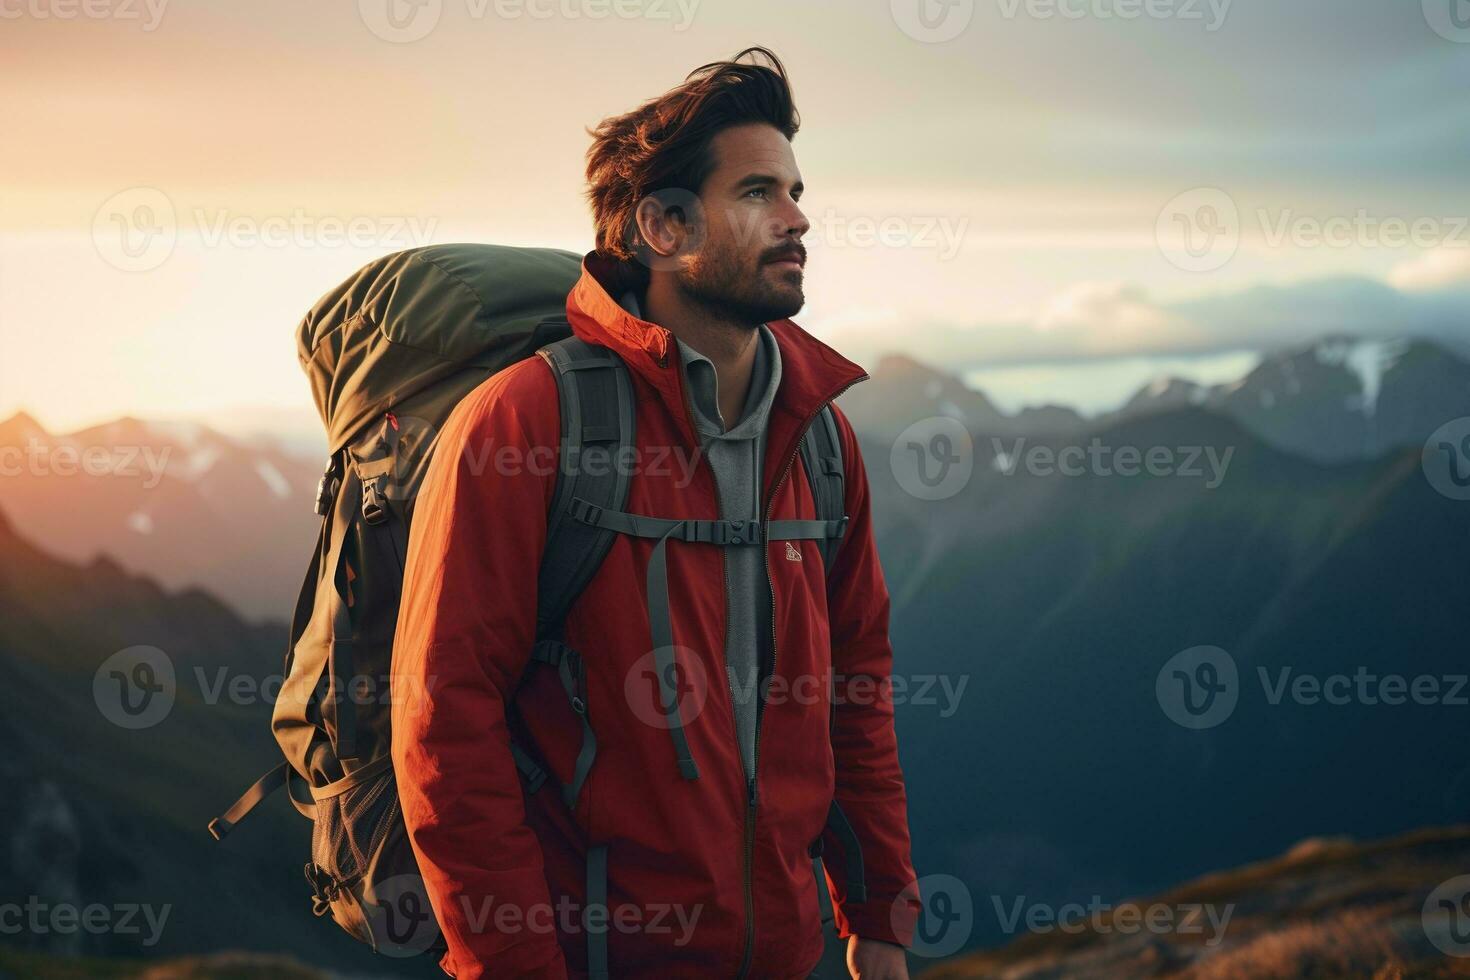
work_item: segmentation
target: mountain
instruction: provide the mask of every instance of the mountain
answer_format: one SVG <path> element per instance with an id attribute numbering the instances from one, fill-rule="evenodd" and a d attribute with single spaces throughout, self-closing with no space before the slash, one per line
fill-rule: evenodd
<path id="1" fill-rule="evenodd" d="M 891 440 L 914 422 L 936 416 L 958 419 L 975 435 L 1033 437 L 1076 433 L 1157 412 L 1198 407 L 1229 417 L 1271 445 L 1290 454 L 1325 463 L 1367 459 L 1401 448 L 1420 445 L 1445 422 L 1470 415 L 1470 360 L 1445 346 L 1425 340 L 1372 341 L 1332 335 L 1307 346 L 1267 353 L 1249 374 L 1228 384 L 1206 385 L 1175 377 L 1161 377 L 1142 387 L 1118 409 L 1088 420 L 1066 406 L 1046 405 L 1025 408 L 1007 416 L 981 392 L 970 389 L 958 378 L 899 355 L 881 358 L 869 381 L 844 394 L 840 402 L 858 430 L 875 440 Z"/>
<path id="2" fill-rule="evenodd" d="M 1074 439 L 976 440 L 974 475 L 961 493 L 935 502 L 906 493 L 882 443 L 864 442 L 884 565 L 892 591 L 895 668 L 913 695 L 896 708 L 917 868 L 955 875 L 978 895 L 1029 895 L 1046 902 L 1146 893 L 1199 873 L 1259 859 L 1314 834 L 1374 837 L 1463 820 L 1470 809 L 1470 770 L 1451 748 L 1462 736 L 1464 695 L 1462 542 L 1470 540 L 1470 509 L 1435 492 L 1421 474 L 1418 449 L 1401 450 L 1376 460 L 1328 466 L 1283 454 L 1228 418 L 1195 407 L 1124 420 Z M 1171 721 L 1158 692 L 1173 657 L 1203 644 L 1223 649 L 1237 669 L 1235 712 L 1217 727 L 1197 731 Z M 1298 682 L 1356 687 L 1361 672 L 1375 695 L 1379 678 L 1424 679 L 1442 694 L 1435 704 L 1388 704 L 1355 695 L 1341 705 L 1291 694 Z M 1161 451 L 1174 462 L 1167 472 L 1123 475 L 1109 457 L 1070 476 L 1044 463 L 1068 448 L 1095 444 L 1103 450 Z M 1002 935 L 980 933 L 975 943 L 995 943 Z"/>
<path id="3" fill-rule="evenodd" d="M 24 412 L 0 423 L 0 460 L 6 464 L 0 502 L 26 535 L 57 555 L 81 562 L 105 553 L 127 568 L 147 575 L 172 588 L 202 586 L 251 616 L 285 618 L 318 527 L 312 504 L 322 463 L 265 445 L 245 445 L 198 424 L 153 422 L 128 418 L 62 435 L 52 435 Z"/>
<path id="4" fill-rule="evenodd" d="M 1157 929 L 1140 928 L 1141 919 L 1107 909 L 1069 919 L 1066 931 L 1038 918 L 1043 927 L 998 951 L 959 958 L 919 974 L 921 980 L 1049 980 L 1066 977 L 1117 980 L 1151 977 L 1163 980 L 1229 980 L 1233 978 L 1318 978 L 1322 980 L 1464 976 L 1431 942 L 1429 930 L 1448 931 L 1447 909 L 1426 915 L 1423 908 L 1436 885 L 1463 874 L 1470 861 L 1470 826 L 1420 831 L 1385 841 L 1307 840 L 1280 857 L 1210 876 L 1133 903 L 1142 910 L 1155 910 Z M 1013 917 L 1005 907 L 983 902 L 975 915 Z"/>
<path id="5" fill-rule="evenodd" d="M 1179 379 L 1162 379 L 1140 390 L 1113 418 L 1123 418 L 1190 405 L 1204 406 L 1231 417 L 1274 446 L 1289 453 L 1325 462 L 1370 458 L 1403 446 L 1420 446 L 1442 424 L 1470 414 L 1470 361 L 1432 342 L 1411 340 L 1375 341 L 1331 336 L 1310 345 L 1269 355 L 1243 379 L 1225 385 L 1203 386 Z"/>
<path id="6" fill-rule="evenodd" d="M 911 423 L 933 416 L 954 418 L 964 423 L 971 431 L 1000 434 L 1074 431 L 1082 426 L 1082 419 L 1070 409 L 1054 406 L 1025 409 L 1014 418 L 1004 414 L 983 393 L 967 387 L 961 380 L 902 355 L 887 355 L 880 359 L 869 380 L 854 387 L 842 396 L 840 403 L 856 429 L 873 438 L 892 439 Z"/>
<path id="7" fill-rule="evenodd" d="M 202 590 L 170 591 L 104 557 L 82 565 L 55 558 L 30 545 L 0 514 L 0 743 L 0 841 L 0 895 L 32 898 L 43 907 L 136 906 L 132 930 L 24 930 L 0 937 L 4 944 L 39 954 L 169 957 L 232 949 L 291 954 L 309 962 L 366 973 L 414 975 L 403 963 L 385 964 L 310 911 L 310 893 L 301 871 L 309 849 L 310 827 L 281 799 L 269 801 L 222 844 L 211 840 L 205 825 L 280 757 L 270 734 L 270 695 L 282 669 L 283 627 L 251 625 Z M 152 674 L 122 670 L 123 678 L 157 688 L 156 701 L 135 699 L 109 668 L 121 652 L 155 648 L 129 665 L 149 664 Z M 123 699 L 152 713 L 130 722 Z M 19 954 L 0 955 L 1 975 Z"/>

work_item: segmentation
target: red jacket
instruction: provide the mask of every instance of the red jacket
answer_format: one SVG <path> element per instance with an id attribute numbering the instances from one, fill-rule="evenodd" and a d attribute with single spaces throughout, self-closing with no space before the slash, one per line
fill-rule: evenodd
<path id="1" fill-rule="evenodd" d="M 570 814 L 553 785 L 526 793 L 509 750 L 508 700 L 525 675 L 515 706 L 526 733 L 558 781 L 571 778 L 582 731 L 553 668 L 526 671 L 535 631 L 537 568 L 544 545 L 559 433 L 558 395 L 550 368 L 535 356 L 492 377 L 459 405 L 446 425 L 416 506 L 395 649 L 392 751 L 404 816 L 449 950 L 441 965 L 458 978 L 580 975 L 586 970 L 586 937 L 580 926 L 587 843 L 608 844 L 608 955 L 613 977 L 733 977 L 750 947 L 749 977 L 806 977 L 823 952 L 818 899 L 808 849 L 821 836 L 833 792 L 861 841 L 868 900 L 847 901 L 843 855 L 830 845 L 824 854 L 840 933 L 909 945 L 918 908 L 890 695 L 889 600 L 874 541 L 866 476 L 851 425 L 836 413 L 847 470 L 846 507 L 851 519 L 829 583 L 815 541 L 771 541 L 766 556 L 774 593 L 775 673 L 761 720 L 752 860 L 746 864 L 747 789 L 723 664 L 725 606 L 721 547 L 672 541 L 668 546 L 671 623 L 682 668 L 702 691 L 680 709 L 699 779 L 681 779 L 668 733 L 634 709 L 651 646 L 644 582 L 653 540 L 621 535 L 566 620 L 565 641 L 586 656 L 588 714 L 599 748 L 589 776 Z M 634 381 L 639 466 L 624 510 L 662 518 L 719 518 L 713 473 L 699 455 L 671 332 L 624 312 L 602 285 L 608 270 L 590 255 L 566 307 L 575 334 L 620 353 Z M 822 407 L 866 374 L 787 319 L 769 324 L 781 349 L 782 379 L 769 417 L 764 494 L 769 519 L 814 518 L 814 499 L 797 456 L 802 433 Z M 834 733 L 829 741 L 829 680 L 838 694 Z"/>

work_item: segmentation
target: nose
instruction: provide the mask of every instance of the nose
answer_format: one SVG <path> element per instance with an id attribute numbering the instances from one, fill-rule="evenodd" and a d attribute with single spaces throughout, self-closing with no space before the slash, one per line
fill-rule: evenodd
<path id="1" fill-rule="evenodd" d="M 809 221 L 795 199 L 787 196 L 786 201 L 787 212 L 783 212 L 783 219 L 785 223 L 785 235 L 796 240 L 802 239 L 809 231 L 811 226 Z"/>

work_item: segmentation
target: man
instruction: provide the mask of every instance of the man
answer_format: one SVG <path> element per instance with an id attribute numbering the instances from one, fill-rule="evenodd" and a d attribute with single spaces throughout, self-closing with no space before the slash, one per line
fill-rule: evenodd
<path id="1" fill-rule="evenodd" d="M 555 670 L 528 671 L 537 623 L 536 582 L 556 473 L 541 464 L 559 443 L 559 399 L 549 365 L 533 357 L 493 377 L 462 402 L 447 423 L 417 504 L 396 643 L 394 678 L 410 694 L 394 702 L 393 754 L 405 820 L 449 950 L 441 964 L 458 978 L 491 976 L 806 977 L 824 947 L 812 858 L 820 846 L 854 978 L 907 978 L 904 956 L 918 910 L 892 710 L 887 593 L 874 544 L 865 471 L 850 424 L 835 414 L 845 466 L 847 527 L 830 571 L 815 541 L 757 539 L 734 545 L 620 536 L 565 620 L 561 640 L 584 656 L 575 714 Z M 574 334 L 615 351 L 627 365 L 636 397 L 636 462 L 624 512 L 659 518 L 772 522 L 814 518 L 814 493 L 797 455 L 802 435 L 831 400 L 866 374 L 787 319 L 803 306 L 802 183 L 790 145 L 799 125 L 785 72 L 773 54 L 759 48 L 699 69 L 670 93 L 596 127 L 587 170 L 598 242 L 566 304 Z M 680 687 L 676 727 L 647 706 L 655 633 L 645 573 L 658 548 L 667 566 L 667 613 Z M 570 809 L 555 792 L 523 790 L 510 742 L 531 745 L 557 781 L 573 779 L 587 722 L 597 751 Z M 849 889 L 853 857 L 823 829 L 834 798 L 861 849 L 862 900 Z M 688 754 L 671 749 L 671 727 L 678 728 Z"/>

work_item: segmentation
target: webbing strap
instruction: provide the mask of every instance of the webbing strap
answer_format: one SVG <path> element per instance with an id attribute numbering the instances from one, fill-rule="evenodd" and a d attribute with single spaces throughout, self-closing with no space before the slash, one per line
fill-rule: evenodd
<path id="1" fill-rule="evenodd" d="M 289 797 L 296 809 L 309 819 L 315 819 L 315 809 L 313 804 L 304 802 L 291 793 L 289 788 L 290 780 L 297 775 L 290 764 L 283 762 L 258 779 L 224 814 L 209 821 L 208 830 L 216 841 L 221 840 L 260 803 L 283 787 L 287 788 Z"/>
<path id="2" fill-rule="evenodd" d="M 355 758 L 356 715 L 353 700 L 345 691 L 346 681 L 353 673 L 353 643 L 351 619 L 343 589 L 349 587 L 345 581 L 338 587 L 338 573 L 342 571 L 344 547 L 351 529 L 357 522 L 357 512 L 353 510 L 332 529 L 331 544 L 323 566 L 331 592 L 330 599 L 333 609 L 332 640 L 327 661 L 324 665 L 328 681 L 328 698 L 335 706 L 336 722 L 332 743 L 337 760 Z"/>
<path id="3" fill-rule="evenodd" d="M 846 900 L 856 902 L 865 902 L 867 897 L 861 844 L 853 828 L 835 798 L 829 808 L 827 826 L 841 843 L 846 871 Z"/>
<path id="4" fill-rule="evenodd" d="M 385 753 L 367 764 L 358 768 L 338 779 L 321 786 L 309 786 L 312 799 L 318 802 L 336 797 L 375 778 L 392 767 L 391 754 Z"/>
<path id="5" fill-rule="evenodd" d="M 222 840 L 241 819 L 263 800 L 285 785 L 290 767 L 288 763 L 282 763 L 268 772 L 249 788 L 222 816 L 212 819 L 207 828 L 216 841 Z"/>
<path id="6" fill-rule="evenodd" d="M 551 639 L 542 639 L 533 645 L 531 655 L 533 661 L 549 665 L 554 667 L 559 665 L 565 657 L 574 652 L 564 643 Z"/>
<path id="7" fill-rule="evenodd" d="M 812 865 L 817 887 L 820 916 L 820 921 L 824 926 L 832 922 L 834 918 L 833 906 L 823 862 L 821 856 L 817 855 L 812 858 Z"/>
<path id="8" fill-rule="evenodd" d="M 534 793 L 540 789 L 547 777 L 547 772 L 519 745 L 513 740 L 510 744 L 510 750 L 514 763 L 526 781 L 528 791 Z"/>
<path id="9" fill-rule="evenodd" d="M 760 544 L 761 538 L 761 522 L 757 520 L 739 521 L 659 518 L 605 509 L 577 497 L 571 502 L 570 513 L 575 519 L 592 526 L 635 537 L 663 540 L 672 537 L 686 542 L 740 545 Z"/>
<path id="10" fill-rule="evenodd" d="M 586 881 L 586 907 L 584 911 L 584 924 L 588 937 L 588 966 L 589 980 L 609 980 L 609 973 L 606 935 L 609 916 L 607 905 L 607 844 L 589 847 L 587 854 Z M 600 909 L 599 924 L 595 925 L 590 914 L 594 908 Z"/>
<path id="11" fill-rule="evenodd" d="M 686 780 L 699 779 L 699 770 L 692 756 L 684 730 L 678 702 L 677 669 L 669 608 L 666 545 L 669 535 L 684 522 L 674 523 L 657 542 L 651 555 L 646 575 L 648 611 L 654 658 L 662 709 L 668 726 L 681 776 Z"/>
<path id="12" fill-rule="evenodd" d="M 557 667 L 563 686 L 573 710 L 579 717 L 582 729 L 582 742 L 576 762 L 572 780 L 563 786 L 563 801 L 569 809 L 573 808 L 578 795 L 587 777 L 596 755 L 597 741 L 587 716 L 587 707 L 585 695 L 585 668 L 580 657 L 569 651 L 572 655 L 562 657 Z"/>
<path id="13" fill-rule="evenodd" d="M 848 521 L 847 515 L 834 520 L 807 519 L 777 520 L 766 522 L 755 520 L 667 519 L 605 509 L 578 497 L 571 502 L 569 513 L 583 523 L 635 537 L 655 539 L 673 538 L 687 542 L 737 546 L 762 544 L 764 540 L 819 540 L 843 537 Z"/>
<path id="14" fill-rule="evenodd" d="M 293 612 L 285 658 L 284 674 L 290 674 L 296 645 L 303 636 L 311 615 L 316 592 L 323 551 L 327 544 L 325 539 L 328 529 L 328 519 L 324 516 L 319 525 L 318 538 L 301 586 L 298 592 L 297 602 Z"/>
<path id="15" fill-rule="evenodd" d="M 357 755 L 356 738 L 357 719 L 355 702 L 347 688 L 355 668 L 354 641 L 350 636 L 350 625 L 347 625 L 348 639 L 335 638 L 332 642 L 330 657 L 332 677 L 328 698 L 334 703 L 336 722 L 333 740 L 334 753 L 338 761 L 355 759 Z M 342 629 L 348 619 L 346 603 L 339 603 L 336 618 L 338 629 Z"/>
<path id="16" fill-rule="evenodd" d="M 813 540 L 840 539 L 844 534 L 849 518 L 845 516 L 835 520 L 807 520 L 803 519 L 785 520 L 769 521 L 768 540 L 789 540 L 808 539 Z"/>
<path id="17" fill-rule="evenodd" d="M 577 652 L 563 642 L 552 639 L 543 639 L 532 645 L 531 661 L 556 668 L 570 705 L 581 721 L 582 731 L 582 742 L 571 781 L 562 785 L 562 798 L 569 808 L 573 807 L 595 759 L 597 748 L 596 737 L 588 719 L 585 686 L 585 665 Z M 548 777 L 547 771 L 519 746 L 512 742 L 512 754 L 520 771 L 527 781 L 529 791 L 536 792 Z"/>

